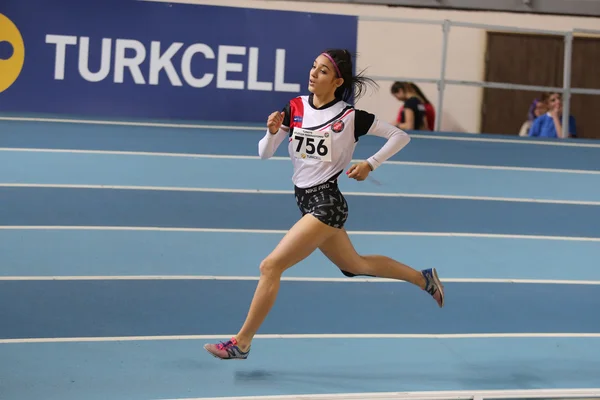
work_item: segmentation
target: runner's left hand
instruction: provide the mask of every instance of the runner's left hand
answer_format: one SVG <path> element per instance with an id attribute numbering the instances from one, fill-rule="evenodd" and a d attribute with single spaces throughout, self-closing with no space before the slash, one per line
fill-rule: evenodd
<path id="1" fill-rule="evenodd" d="M 346 173 L 349 178 L 357 179 L 357 181 L 361 181 L 365 180 L 371 171 L 369 164 L 365 161 L 352 165 Z"/>

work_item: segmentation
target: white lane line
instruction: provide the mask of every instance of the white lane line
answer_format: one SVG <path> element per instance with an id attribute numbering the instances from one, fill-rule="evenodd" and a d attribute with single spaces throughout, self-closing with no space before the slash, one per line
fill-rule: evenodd
<path id="1" fill-rule="evenodd" d="M 241 155 L 213 154 L 189 153 L 146 152 L 140 151 L 95 150 L 59 149 L 29 148 L 0 148 L 0 151 L 11 152 L 59 153 L 110 155 L 145 156 L 168 157 L 202 158 L 213 159 L 252 160 L 262 161 L 259 156 Z M 497 170 L 529 172 L 559 173 L 576 174 L 585 174 L 600 175 L 600 170 L 589 170 L 550 168 L 525 167 L 480 165 L 470 164 L 460 164 L 444 163 L 422 162 L 398 161 L 389 160 L 384 163 L 387 165 L 414 166 L 454 168 Z M 289 161 L 289 157 L 277 156 L 269 158 L 269 161 Z M 358 162 L 363 160 L 353 159 L 352 162 Z"/>
<path id="2" fill-rule="evenodd" d="M 484 339 L 489 338 L 600 338 L 600 333 L 473 333 L 465 334 L 258 334 L 253 338 L 258 339 L 475 339 L 480 338 Z M 180 335 L 158 336 L 128 336 L 106 337 L 91 337 L 29 338 L 0 339 L 0 344 L 39 343 L 91 342 L 139 341 L 180 340 L 217 340 L 228 339 L 234 335 L 230 334 L 208 335 Z"/>
<path id="3" fill-rule="evenodd" d="M 0 276 L 0 281 L 112 281 L 133 280 L 137 281 L 150 280 L 207 280 L 230 281 L 258 281 L 259 276 L 224 276 L 202 275 L 106 275 L 92 276 L 78 275 L 74 276 L 54 275 L 50 276 Z M 537 279 L 501 278 L 442 278 L 441 280 L 446 283 L 501 283 L 524 284 L 585 285 L 600 285 L 600 281 L 596 280 L 571 280 Z M 381 278 L 356 277 L 354 278 L 340 277 L 336 278 L 328 277 L 284 277 L 281 278 L 282 281 L 305 282 L 317 282 L 370 283 L 404 283 L 406 282 L 396 280 Z"/>
<path id="4" fill-rule="evenodd" d="M 294 190 L 278 190 L 244 189 L 210 188 L 192 187 L 162 186 L 126 185 L 79 184 L 49 184 L 27 183 L 0 183 L 0 187 L 31 188 L 81 189 L 120 190 L 174 191 L 181 192 L 229 193 L 248 194 L 261 194 L 294 195 Z M 525 198 L 482 196 L 454 195 L 432 194 L 404 193 L 398 193 L 356 192 L 344 191 L 345 196 L 386 197 L 422 198 L 437 199 L 464 200 L 511 202 L 536 203 L 599 206 L 600 201 L 563 200 L 536 198 Z"/>
<path id="5" fill-rule="evenodd" d="M 516 389 L 508 390 L 479 390 L 447 391 L 429 391 L 395 392 L 355 393 L 317 394 L 285 395 L 251 396 L 231 397 L 211 397 L 160 399 L 161 400 L 450 400 L 455 400 L 528 399 L 592 399 L 600 397 L 600 387 L 591 389 L 530 389 L 520 390 Z M 159 0 L 144 0 L 148 1 L 161 1 Z"/>
<path id="6" fill-rule="evenodd" d="M 161 227 L 109 226 L 69 226 L 61 225 L 57 226 L 47 225 L 42 226 L 36 225 L 0 225 L 0 230 L 61 230 L 84 231 L 88 230 L 97 231 L 144 231 L 167 232 L 194 232 L 217 233 L 267 234 L 276 234 L 281 235 L 287 233 L 287 230 L 247 229 L 203 228 Z M 487 238 L 494 239 L 515 239 L 571 241 L 600 242 L 600 237 L 551 236 L 537 235 L 492 234 L 450 232 L 425 232 L 403 231 L 347 231 L 351 235 L 393 236 L 447 237 Z"/>
<path id="7" fill-rule="evenodd" d="M 186 123 L 171 123 L 128 121 L 98 120 L 84 119 L 54 118 L 29 117 L 0 117 L 0 120 L 23 122 L 40 122 L 99 125 L 118 126 L 133 126 L 146 127 L 169 128 L 192 129 L 237 130 L 265 132 L 265 127 L 261 126 L 227 125 L 202 124 Z M 600 144 L 588 143 L 579 143 L 571 141 L 555 140 L 557 141 L 526 139 L 510 139 L 477 137 L 478 134 L 473 134 L 473 137 L 463 136 L 445 136 L 433 134 L 425 134 L 411 133 L 410 136 L 416 138 L 434 140 L 446 140 L 476 142 L 507 143 L 529 145 L 540 145 L 566 147 L 577 147 L 600 148 Z"/>

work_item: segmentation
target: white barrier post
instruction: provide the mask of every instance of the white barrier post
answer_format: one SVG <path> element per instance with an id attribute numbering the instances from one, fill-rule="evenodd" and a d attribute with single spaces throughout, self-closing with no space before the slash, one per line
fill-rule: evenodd
<path id="1" fill-rule="evenodd" d="M 562 138 L 569 138 L 569 125 L 570 103 L 571 92 L 570 88 L 571 82 L 571 65 L 572 57 L 573 35 L 572 31 L 565 34 L 564 64 L 563 75 L 563 84 L 562 99 L 563 103 L 562 126 Z"/>
<path id="2" fill-rule="evenodd" d="M 437 112 L 434 131 L 440 131 L 442 119 L 443 103 L 445 87 L 445 79 L 447 60 L 448 38 L 449 38 L 450 22 L 449 20 L 445 20 L 442 26 L 443 34 L 443 40 L 442 47 L 440 79 L 438 82 L 438 91 Z"/>

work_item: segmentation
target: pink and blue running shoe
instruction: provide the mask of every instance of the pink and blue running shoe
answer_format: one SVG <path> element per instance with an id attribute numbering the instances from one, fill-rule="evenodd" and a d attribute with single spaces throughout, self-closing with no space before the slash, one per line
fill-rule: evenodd
<path id="1" fill-rule="evenodd" d="M 424 290 L 428 292 L 436 301 L 439 307 L 442 308 L 444 304 L 444 288 L 438 276 L 435 268 L 431 268 L 420 271 L 426 280 L 426 285 Z"/>
<path id="2" fill-rule="evenodd" d="M 208 344 L 204 345 L 204 349 L 208 351 L 212 355 L 217 358 L 224 360 L 233 359 L 245 359 L 249 356 L 250 349 L 246 352 L 241 351 L 235 338 L 231 338 L 229 341 L 217 343 L 218 344 Z"/>

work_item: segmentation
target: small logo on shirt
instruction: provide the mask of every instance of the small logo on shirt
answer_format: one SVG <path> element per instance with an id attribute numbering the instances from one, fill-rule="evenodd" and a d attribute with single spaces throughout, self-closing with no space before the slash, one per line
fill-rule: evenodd
<path id="1" fill-rule="evenodd" d="M 338 120 L 333 123 L 331 128 L 333 132 L 338 133 L 342 131 L 344 129 L 345 125 L 343 121 L 342 120 Z"/>
<path id="2" fill-rule="evenodd" d="M 299 123 L 300 121 L 301 123 L 303 119 L 302 116 L 294 116 L 293 121 Z"/>

